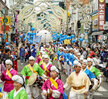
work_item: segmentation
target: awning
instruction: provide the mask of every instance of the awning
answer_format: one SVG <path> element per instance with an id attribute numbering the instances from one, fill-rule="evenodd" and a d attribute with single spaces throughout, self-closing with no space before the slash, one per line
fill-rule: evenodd
<path id="1" fill-rule="evenodd" d="M 92 35 L 92 36 L 97 35 L 103 35 L 103 32 L 105 31 L 101 31 L 97 32 L 93 32 Z"/>

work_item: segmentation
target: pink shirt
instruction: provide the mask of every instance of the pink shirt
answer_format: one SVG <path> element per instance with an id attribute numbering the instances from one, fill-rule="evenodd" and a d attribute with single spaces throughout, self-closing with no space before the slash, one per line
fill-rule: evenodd
<path id="1" fill-rule="evenodd" d="M 47 91 L 50 87 L 52 90 L 56 90 L 60 92 L 61 94 L 59 98 L 57 99 L 62 99 L 63 91 L 63 84 L 61 80 L 57 78 L 55 81 L 58 83 L 58 89 L 57 89 L 51 84 L 50 80 L 46 80 L 43 84 L 42 88 L 40 89 L 45 90 Z M 54 98 L 51 93 L 51 96 L 47 99 L 56 99 L 58 98 Z"/>
<path id="2" fill-rule="evenodd" d="M 7 75 L 6 70 L 5 70 L 2 75 L 1 78 L 2 81 L 4 81 L 4 89 L 2 89 L 6 92 L 9 92 L 14 89 L 13 82 L 11 78 Z M 10 72 L 12 76 L 17 75 L 17 71 L 12 68 L 11 67 Z"/>

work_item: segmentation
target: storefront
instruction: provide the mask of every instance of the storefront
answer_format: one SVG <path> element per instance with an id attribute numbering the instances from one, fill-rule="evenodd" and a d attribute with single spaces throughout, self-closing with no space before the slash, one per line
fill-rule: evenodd
<path id="1" fill-rule="evenodd" d="M 3 28 L 4 23 L 3 25 L 2 23 L 2 16 L 3 18 L 5 14 L 5 16 L 8 15 L 8 8 L 2 0 L 0 0 L 0 44 L 3 40 L 4 37 L 5 39 L 5 34 L 2 33 L 4 33 Z"/>

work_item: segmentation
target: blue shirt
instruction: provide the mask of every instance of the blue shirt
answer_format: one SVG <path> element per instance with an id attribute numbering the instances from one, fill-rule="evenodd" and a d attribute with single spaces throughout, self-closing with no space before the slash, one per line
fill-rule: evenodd
<path id="1" fill-rule="evenodd" d="M 95 76 L 91 71 L 86 68 L 86 70 L 84 71 L 90 79 L 94 79 L 95 77 Z"/>
<path id="2" fill-rule="evenodd" d="M 64 60 L 65 63 L 67 60 L 67 53 L 65 53 L 63 54 Z"/>
<path id="3" fill-rule="evenodd" d="M 67 63 L 69 66 L 69 61 L 70 53 L 67 53 L 67 59 L 68 59 Z"/>
<path id="4" fill-rule="evenodd" d="M 75 59 L 73 54 L 70 54 L 69 57 L 69 63 L 70 61 L 73 65 L 73 63 Z"/>
<path id="5" fill-rule="evenodd" d="M 57 54 L 57 58 L 59 61 L 59 58 L 62 54 L 63 53 L 58 50 L 56 54 Z"/>
<path id="6" fill-rule="evenodd" d="M 20 48 L 20 56 L 23 57 L 25 56 L 25 52 L 24 48 Z"/>
<path id="7" fill-rule="evenodd" d="M 36 53 L 36 49 L 34 48 L 32 48 L 31 51 L 31 56 L 35 57 Z"/>

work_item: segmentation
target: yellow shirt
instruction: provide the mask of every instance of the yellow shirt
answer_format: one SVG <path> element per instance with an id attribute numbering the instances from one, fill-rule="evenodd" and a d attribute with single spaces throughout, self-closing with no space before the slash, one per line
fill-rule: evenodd
<path id="1" fill-rule="evenodd" d="M 77 76 L 75 72 L 72 72 L 68 78 L 67 77 L 67 82 L 66 82 L 70 87 L 70 85 L 73 86 L 71 89 L 73 91 L 77 93 L 84 93 L 87 87 L 91 85 L 90 79 L 88 77 L 83 71 L 80 71 L 80 72 Z M 77 90 L 76 91 L 73 87 L 81 87 L 82 86 L 86 86 L 81 89 Z"/>

